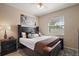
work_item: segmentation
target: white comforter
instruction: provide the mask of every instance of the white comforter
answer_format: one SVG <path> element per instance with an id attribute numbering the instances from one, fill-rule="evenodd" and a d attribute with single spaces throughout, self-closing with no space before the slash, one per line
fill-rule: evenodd
<path id="1" fill-rule="evenodd" d="M 31 38 L 33 39 L 25 38 L 21 38 L 19 39 L 20 43 L 29 48 L 33 50 L 34 50 L 35 44 L 40 41 L 50 38 L 53 38 L 53 41 L 57 39 L 57 37 L 55 36 L 40 36 L 42 37 Z"/>

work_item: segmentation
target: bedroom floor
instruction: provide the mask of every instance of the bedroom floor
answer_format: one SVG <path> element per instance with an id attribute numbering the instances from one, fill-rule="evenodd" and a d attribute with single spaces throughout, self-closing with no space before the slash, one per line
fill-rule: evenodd
<path id="1" fill-rule="evenodd" d="M 78 56 L 77 51 L 76 51 L 69 49 L 65 49 L 61 51 L 60 52 L 58 56 Z M 5 55 L 6 56 L 28 56 L 28 55 L 32 56 L 31 50 L 30 53 L 25 54 L 24 51 L 25 53 L 24 49 L 20 49 L 15 52 Z"/>
<path id="2" fill-rule="evenodd" d="M 78 55 L 77 51 L 65 48 L 64 50 L 60 51 L 60 52 L 58 56 L 78 56 Z"/>

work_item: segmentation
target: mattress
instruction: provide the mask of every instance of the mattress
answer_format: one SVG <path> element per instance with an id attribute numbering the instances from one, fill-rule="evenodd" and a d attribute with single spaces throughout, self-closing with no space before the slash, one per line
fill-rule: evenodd
<path id="1" fill-rule="evenodd" d="M 34 50 L 35 44 L 40 41 L 45 40 L 51 38 L 53 39 L 53 41 L 57 39 L 59 37 L 53 36 L 40 36 L 42 37 L 31 38 L 33 39 L 27 38 L 20 38 L 19 41 L 20 43 L 29 48 L 33 50 Z"/>

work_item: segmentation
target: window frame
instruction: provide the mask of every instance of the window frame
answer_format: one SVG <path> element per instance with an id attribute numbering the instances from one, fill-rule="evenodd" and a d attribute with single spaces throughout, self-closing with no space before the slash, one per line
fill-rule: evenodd
<path id="1" fill-rule="evenodd" d="M 51 34 L 53 33 L 50 32 L 49 29 L 50 31 L 49 24 L 51 21 L 51 20 L 55 20 L 55 18 L 63 17 L 63 21 L 64 20 L 64 16 L 59 16 L 55 17 L 49 20 L 48 24 L 48 33 Z M 64 34 L 64 28 L 63 30 L 63 34 L 59 34 L 63 36 Z M 53 34 L 54 35 L 59 36 L 58 34 Z"/>

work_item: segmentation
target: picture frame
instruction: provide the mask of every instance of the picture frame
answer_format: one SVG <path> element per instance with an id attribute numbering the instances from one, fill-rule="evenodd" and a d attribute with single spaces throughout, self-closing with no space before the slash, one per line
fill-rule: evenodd
<path id="1" fill-rule="evenodd" d="M 28 27 L 32 27 L 36 26 L 36 21 L 35 17 L 28 16 L 21 14 L 20 19 L 20 24 L 23 26 Z"/>

